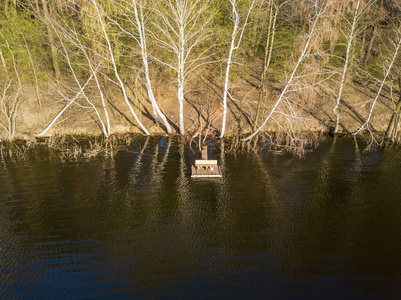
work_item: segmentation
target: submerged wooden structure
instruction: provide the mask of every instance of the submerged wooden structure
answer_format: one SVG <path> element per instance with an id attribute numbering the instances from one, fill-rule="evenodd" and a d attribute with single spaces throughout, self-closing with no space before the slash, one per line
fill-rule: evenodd
<path id="1" fill-rule="evenodd" d="M 195 160 L 195 164 L 191 166 L 192 173 L 191 177 L 194 178 L 215 178 L 222 177 L 221 169 L 218 165 L 218 161 L 216 160 L 208 160 L 207 150 L 207 146 L 203 146 L 201 154 L 203 158 L 199 160 Z"/>
<path id="2" fill-rule="evenodd" d="M 221 169 L 218 165 L 218 164 L 217 160 L 195 160 L 195 164 L 193 165 L 192 166 L 192 173 L 191 177 L 196 178 L 205 178 L 222 177 Z"/>

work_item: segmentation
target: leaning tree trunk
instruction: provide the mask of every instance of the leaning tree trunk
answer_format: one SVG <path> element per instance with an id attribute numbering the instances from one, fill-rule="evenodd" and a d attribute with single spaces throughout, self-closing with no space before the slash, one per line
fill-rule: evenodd
<path id="1" fill-rule="evenodd" d="M 357 134 L 363 130 L 368 130 L 369 132 L 370 121 L 372 117 L 374 108 L 378 100 L 382 90 L 389 75 L 392 68 L 395 63 L 399 53 L 401 46 L 401 24 L 398 30 L 398 41 L 389 65 L 380 86 L 375 98 L 371 106 L 368 117 L 364 123 L 359 127 L 359 129 L 354 132 L 353 135 Z"/>
<path id="2" fill-rule="evenodd" d="M 384 138 L 393 142 L 394 142 L 398 126 L 400 113 L 401 111 L 401 77 L 399 77 L 399 82 L 400 96 L 395 108 L 394 109 L 393 114 L 390 120 L 387 130 L 386 130 Z"/>
<path id="3" fill-rule="evenodd" d="M 318 12 L 314 20 L 311 25 L 308 36 L 298 60 L 293 69 L 288 79 L 286 84 L 277 100 L 275 104 L 260 126 L 251 134 L 241 140 L 246 141 L 250 140 L 260 132 L 265 126 L 267 122 L 272 116 L 276 111 L 278 107 L 285 97 L 286 94 L 293 82 L 293 80 L 300 66 L 303 61 L 307 56 L 308 52 L 310 49 L 310 45 L 312 38 L 316 33 L 315 29 L 316 29 L 317 24 L 324 11 L 324 8 L 322 11 Z"/>
<path id="4" fill-rule="evenodd" d="M 108 34 L 106 30 L 105 24 L 102 18 L 103 18 L 98 6 L 97 0 L 92 0 L 92 5 L 93 3 L 100 25 L 100 29 L 102 30 L 104 38 L 106 43 L 106 47 L 109 52 L 110 61 L 112 65 L 112 68 L 116 77 L 118 81 L 118 84 L 123 94 L 126 103 L 129 109 L 137 124 L 146 135 L 150 135 L 149 131 L 145 127 L 139 119 L 132 106 L 128 98 L 126 90 L 123 82 L 119 74 L 117 65 L 111 44 Z"/>

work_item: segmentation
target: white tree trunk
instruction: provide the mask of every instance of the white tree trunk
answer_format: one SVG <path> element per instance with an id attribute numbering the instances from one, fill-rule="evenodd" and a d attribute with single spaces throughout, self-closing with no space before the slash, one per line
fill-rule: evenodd
<path id="1" fill-rule="evenodd" d="M 243 33 L 247 24 L 250 13 L 254 5 L 254 1 L 253 0 L 250 6 L 239 37 L 237 42 L 237 37 L 240 31 L 239 25 L 240 17 L 237 10 L 238 0 L 230 0 L 232 7 L 232 13 L 233 29 L 231 37 L 231 41 L 227 63 L 225 77 L 225 81 L 223 95 L 223 112 L 222 125 L 220 134 L 220 138 L 224 137 L 225 133 L 227 114 L 227 100 L 229 84 L 229 79 L 230 69 L 232 64 L 233 52 L 238 49 L 241 42 Z"/>
<path id="2" fill-rule="evenodd" d="M 178 92 L 179 110 L 179 122 L 180 134 L 183 135 L 185 134 L 184 115 L 184 82 L 182 78 L 182 76 L 180 80 L 180 76 L 178 76 L 179 80 L 178 85 Z"/>
<path id="3" fill-rule="evenodd" d="M 235 0 L 231 0 L 232 10 L 233 25 L 233 29 L 231 37 L 231 42 L 229 52 L 226 69 L 224 89 L 223 96 L 223 112 L 222 125 L 221 129 L 220 138 L 224 137 L 226 124 L 227 110 L 227 99 L 229 79 L 229 75 L 232 61 L 232 57 L 235 46 L 235 42 L 237 34 L 239 22 L 239 18 L 236 5 L 237 5 L 237 1 Z"/>
<path id="4" fill-rule="evenodd" d="M 379 89 L 372 103 L 368 117 L 366 120 L 353 134 L 354 135 L 358 134 L 361 131 L 365 129 L 369 129 L 369 125 L 373 112 L 375 105 L 379 97 L 387 79 L 394 64 L 397 58 L 401 45 L 401 25 L 398 29 L 397 36 L 398 40 L 392 57 L 390 61 L 390 63 L 384 77 L 382 81 Z"/>
<path id="5" fill-rule="evenodd" d="M 179 110 L 179 120 L 180 134 L 183 135 L 185 134 L 184 115 L 184 102 L 185 94 L 184 96 L 185 76 L 185 45 L 186 47 L 185 39 L 185 26 L 184 22 L 179 22 L 179 32 L 180 38 L 179 36 L 178 69 L 178 89 L 177 94 L 178 92 Z"/>
<path id="6" fill-rule="evenodd" d="M 98 0 L 92 0 L 92 2 L 95 8 L 101 27 L 104 37 L 106 41 L 114 73 L 118 81 L 124 97 L 124 99 L 126 103 L 129 108 L 131 113 L 135 119 L 136 122 L 146 135 L 150 135 L 149 131 L 146 129 L 139 119 L 132 106 L 128 98 L 124 84 L 120 76 L 119 75 L 118 70 L 113 51 L 105 26 L 102 15 L 101 14 L 97 3 L 96 1 Z"/>
<path id="7" fill-rule="evenodd" d="M 345 61 L 341 77 L 341 81 L 337 97 L 336 99 L 336 103 L 333 109 L 333 114 L 335 115 L 336 119 L 336 125 L 335 123 L 334 133 L 338 133 L 338 129 L 339 125 L 340 115 L 338 111 L 338 107 L 339 107 L 343 89 L 345 83 L 345 79 L 348 69 L 349 64 L 351 59 L 351 47 L 353 43 L 355 36 L 355 32 L 359 15 L 358 14 L 361 1 L 362 0 L 358 0 L 358 1 L 355 8 L 353 20 L 349 36 L 345 39 L 347 39 L 347 47 Z"/>
<path id="8" fill-rule="evenodd" d="M 202 64 L 206 64 L 205 60 L 209 57 L 204 54 L 211 48 L 211 46 L 199 54 L 193 53 L 196 48 L 210 39 L 210 30 L 206 27 L 210 24 L 213 14 L 207 11 L 210 7 L 210 1 L 182 0 L 164 0 L 159 2 L 155 0 L 153 10 L 154 14 L 159 18 L 152 21 L 156 31 L 152 32 L 152 36 L 161 49 L 165 50 L 169 57 L 173 54 L 174 58 L 170 61 L 164 61 L 155 57 L 153 58 L 163 65 L 175 71 L 177 75 L 177 96 L 179 107 L 179 128 L 181 136 L 185 134 L 184 110 L 185 92 L 186 81 L 191 74 Z"/>
<path id="9" fill-rule="evenodd" d="M 103 134 L 108 138 L 110 135 L 110 125 L 109 118 L 105 102 L 103 93 L 101 89 L 97 74 L 99 65 L 96 69 L 94 66 L 92 61 L 89 56 L 85 47 L 81 42 L 78 33 L 74 29 L 67 27 L 71 30 L 68 31 L 58 25 L 59 30 L 53 27 L 54 31 L 59 39 L 62 48 L 64 52 L 64 56 L 67 62 L 75 81 L 77 84 L 81 92 L 80 92 L 95 112 L 97 116 L 99 122 L 100 122 Z M 99 112 L 97 108 L 91 100 L 87 96 L 84 89 L 77 76 L 70 58 L 69 50 L 64 45 L 63 38 L 81 50 L 88 64 L 88 68 L 93 75 L 101 97 L 102 107 L 105 115 L 107 126 L 107 128 L 105 124 L 102 117 Z"/>
<path id="10" fill-rule="evenodd" d="M 150 79 L 149 70 L 148 54 L 147 50 L 146 35 L 143 17 L 142 4 L 142 0 L 140 0 L 139 14 L 137 9 L 138 1 L 136 0 L 132 0 L 136 22 L 139 33 L 139 43 L 141 50 L 141 55 L 143 63 L 145 76 L 147 93 L 152 105 L 156 122 L 158 123 L 158 116 L 160 117 L 168 133 L 171 134 L 172 132 L 171 127 L 166 117 L 162 112 L 159 107 L 155 98 L 154 95 Z"/>
<path id="11" fill-rule="evenodd" d="M 293 80 L 300 65 L 307 55 L 312 37 L 315 33 L 316 26 L 320 18 L 324 11 L 325 10 L 320 10 L 317 14 L 310 28 L 308 36 L 300 56 L 291 73 L 286 84 L 274 106 L 266 117 L 261 125 L 251 134 L 242 140 L 247 141 L 251 139 L 261 131 L 265 126 L 267 122 L 276 111 L 276 110 L 284 98 L 288 90 L 291 85 Z"/>
<path id="12" fill-rule="evenodd" d="M 60 116 L 64 113 L 66 109 L 72 105 L 81 94 L 90 81 L 94 75 L 94 73 L 92 73 L 85 83 L 81 88 L 79 92 L 77 93 L 76 94 L 73 99 L 70 100 L 68 104 L 63 107 L 60 111 L 53 119 L 45 129 L 36 135 L 37 136 L 41 136 L 45 134 L 56 122 Z"/>

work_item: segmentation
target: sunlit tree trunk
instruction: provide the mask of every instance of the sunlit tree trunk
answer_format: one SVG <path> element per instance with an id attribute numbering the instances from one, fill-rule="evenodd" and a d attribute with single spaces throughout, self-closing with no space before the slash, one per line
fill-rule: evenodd
<path id="1" fill-rule="evenodd" d="M 227 113 L 227 100 L 229 84 L 229 79 L 230 69 L 232 64 L 233 56 L 234 51 L 239 48 L 242 38 L 245 29 L 248 22 L 248 19 L 252 9 L 255 1 L 252 1 L 249 8 L 245 19 L 242 25 L 240 23 L 240 15 L 238 11 L 238 5 L 240 1 L 238 0 L 230 0 L 231 5 L 232 9 L 232 13 L 233 29 L 231 37 L 231 41 L 227 63 L 225 77 L 225 81 L 223 95 L 223 112 L 222 125 L 220 134 L 220 138 L 224 137 L 225 133 Z"/>
<path id="2" fill-rule="evenodd" d="M 171 127 L 166 117 L 160 109 L 154 96 L 154 95 L 150 78 L 149 69 L 148 54 L 146 38 L 146 34 L 144 20 L 143 9 L 143 5 L 142 0 L 139 0 L 139 5 L 137 0 L 132 0 L 137 27 L 139 34 L 139 43 L 141 51 L 141 55 L 143 63 L 145 78 L 146 85 L 146 89 L 154 111 L 154 117 L 158 123 L 158 117 L 160 117 L 168 133 L 172 134 Z M 138 10 L 138 4 L 139 6 L 139 13 Z"/>
<path id="3" fill-rule="evenodd" d="M 125 101 L 130 110 L 131 113 L 139 126 L 146 135 L 150 134 L 148 130 L 147 130 L 139 119 L 132 106 L 128 98 L 126 90 L 123 82 L 120 76 L 115 58 L 111 44 L 105 25 L 102 14 L 98 5 L 97 0 L 92 0 L 97 16 L 101 28 L 100 28 L 102 32 L 107 45 L 107 48 L 114 73 L 117 79 Z"/>
<path id="4" fill-rule="evenodd" d="M 14 85 L 13 79 L 7 79 L 7 81 L 2 88 L 0 99 L 0 112 L 6 119 L 7 124 L 6 125 L 0 122 L 0 127 L 3 127 L 6 131 L 10 140 L 14 137 L 16 130 L 16 120 L 19 114 L 18 110 L 21 102 L 22 82 L 20 72 L 17 65 L 16 58 L 8 40 L 0 30 L 0 36 L 4 41 L 11 57 L 12 64 L 14 73 L 12 76 L 10 73 L 10 78 L 16 77 L 17 81 Z M 15 88 L 15 84 L 17 85 Z"/>
<path id="5" fill-rule="evenodd" d="M 92 72 L 88 79 L 86 80 L 85 84 L 81 85 L 81 87 L 79 91 L 77 92 L 73 98 L 68 100 L 68 102 L 56 115 L 48 125 L 45 129 L 44 129 L 39 133 L 35 135 L 37 136 L 42 136 L 50 129 L 55 125 L 57 121 L 70 106 L 75 103 L 76 100 L 82 95 L 83 91 L 87 86 L 93 77 L 94 73 Z"/>
<path id="6" fill-rule="evenodd" d="M 307 56 L 310 49 L 310 44 L 312 39 L 316 33 L 316 29 L 318 22 L 325 11 L 325 7 L 319 9 L 316 1 L 314 6 L 316 11 L 315 14 L 314 19 L 311 23 L 309 31 L 304 45 L 301 53 L 289 76 L 287 81 L 279 97 L 271 110 L 265 118 L 261 125 L 250 135 L 243 139 L 244 142 L 250 140 L 260 132 L 265 126 L 272 116 L 276 111 L 281 103 L 285 98 L 285 96 L 291 85 L 301 64 Z"/>
<path id="7" fill-rule="evenodd" d="M 333 131 L 335 134 L 338 133 L 338 129 L 340 120 L 340 114 L 338 110 L 340 103 L 345 82 L 347 71 L 352 58 L 351 48 L 352 48 L 356 34 L 356 29 L 360 16 L 359 12 L 361 1 L 362 0 L 358 0 L 355 9 L 353 19 L 350 30 L 349 35 L 346 37 L 347 45 L 344 64 L 341 76 L 341 80 L 339 90 L 337 96 L 335 105 L 333 109 L 333 113 L 336 118 L 335 126 Z"/>
<path id="8" fill-rule="evenodd" d="M 389 76 L 393 66 L 395 63 L 397 59 L 400 50 L 401 44 L 401 24 L 396 32 L 397 36 L 397 40 L 395 44 L 395 48 L 392 56 L 390 59 L 389 64 L 386 71 L 384 76 L 381 82 L 381 84 L 372 103 L 368 116 L 366 120 L 353 134 L 354 136 L 363 130 L 366 130 L 371 133 L 370 128 L 370 121 L 373 115 L 374 108 L 376 103 L 379 98 L 387 79 Z"/>
<path id="9" fill-rule="evenodd" d="M 210 1 L 182 0 L 165 0 L 161 1 L 154 1 L 152 9 L 155 16 L 153 23 L 156 29 L 152 36 L 161 49 L 166 50 L 169 54 L 174 56 L 174 59 L 170 62 L 154 57 L 158 62 L 170 68 L 176 72 L 177 76 L 177 96 L 179 107 L 179 124 L 180 134 L 185 135 L 184 112 L 185 88 L 188 77 L 202 64 L 205 63 L 206 55 L 207 50 L 195 55 L 194 51 L 198 46 L 203 44 L 210 39 L 210 31 L 207 27 L 213 16 L 209 11 L 206 15 L 206 11 L 210 6 Z"/>
<path id="10" fill-rule="evenodd" d="M 8 73 L 6 62 L 2 51 L 0 47 L 0 58 L 3 69 L 6 74 Z"/>

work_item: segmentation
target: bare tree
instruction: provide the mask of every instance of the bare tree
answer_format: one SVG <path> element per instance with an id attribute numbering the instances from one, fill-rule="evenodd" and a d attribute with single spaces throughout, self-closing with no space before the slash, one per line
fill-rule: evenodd
<path id="1" fill-rule="evenodd" d="M 248 22 L 249 16 L 255 4 L 255 0 L 252 0 L 248 8 L 243 24 L 241 24 L 241 15 L 238 10 L 239 10 L 239 6 L 240 0 L 229 0 L 232 8 L 232 13 L 231 17 L 233 24 L 233 28 L 231 36 L 231 42 L 227 62 L 225 77 L 225 81 L 223 95 L 223 114 L 221 130 L 220 134 L 220 138 L 224 137 L 226 124 L 227 110 L 227 100 L 229 84 L 229 79 L 230 69 L 233 61 L 233 57 L 234 51 L 238 49 L 240 45 L 243 35 L 245 29 Z"/>
<path id="2" fill-rule="evenodd" d="M 147 45 L 146 18 L 145 13 L 144 15 L 145 4 L 143 0 L 132 0 L 130 1 L 122 0 L 123 6 L 117 2 L 112 2 L 121 9 L 121 13 L 132 27 L 137 31 L 132 33 L 129 29 L 126 29 L 116 20 L 110 17 L 108 18 L 121 29 L 125 33 L 136 41 L 139 46 L 141 55 L 145 80 L 145 85 L 148 96 L 151 103 L 155 120 L 157 124 L 159 118 L 160 118 L 168 133 L 172 133 L 171 127 L 166 117 L 159 107 L 155 98 L 150 78 L 149 63 L 149 57 Z"/>
<path id="3" fill-rule="evenodd" d="M 348 71 L 349 66 L 352 61 L 355 57 L 355 53 L 353 50 L 354 43 L 356 38 L 360 35 L 361 29 L 358 27 L 360 23 L 361 19 L 365 14 L 366 10 L 370 5 L 372 1 L 368 1 L 363 8 L 364 0 L 357 0 L 355 4 L 352 21 L 349 21 L 345 15 L 348 12 L 340 9 L 339 14 L 341 14 L 344 25 L 339 22 L 340 26 L 340 31 L 345 38 L 346 42 L 346 49 L 345 58 L 343 59 L 344 63 L 341 73 L 341 77 L 340 84 L 337 94 L 335 105 L 333 109 L 333 113 L 335 116 L 336 120 L 334 129 L 333 133 L 338 133 L 340 118 L 339 107 Z"/>
<path id="4" fill-rule="evenodd" d="M 161 1 L 154 1 L 152 9 L 155 15 L 153 25 L 157 31 L 152 33 L 153 38 L 161 48 L 174 55 L 175 59 L 171 61 L 164 60 L 153 57 L 160 63 L 175 71 L 177 75 L 177 95 L 179 106 L 179 122 L 180 134 L 185 134 L 184 115 L 184 108 L 185 86 L 189 77 L 200 64 L 204 63 L 207 57 L 205 54 L 208 49 L 195 53 L 196 48 L 202 45 L 211 38 L 211 34 L 208 26 L 213 16 L 208 10 L 210 6 L 210 1 L 182 0 L 163 0 Z"/>
<path id="5" fill-rule="evenodd" d="M 9 42 L 2 32 L 0 30 L 0 36 L 5 43 L 8 51 L 11 57 L 13 67 L 13 71 L 12 77 L 15 77 L 10 79 L 11 75 L 12 74 L 8 74 L 7 82 L 1 86 L 0 105 L 0 111 L 1 115 L 5 118 L 5 122 L 0 121 L 0 126 L 5 130 L 10 140 L 14 137 L 16 130 L 16 120 L 18 116 L 18 109 L 20 105 L 21 101 L 22 82 L 19 70 L 18 69 L 14 52 L 11 48 Z M 16 83 L 14 84 L 13 82 L 16 78 Z"/>
<path id="6" fill-rule="evenodd" d="M 269 16 L 268 17 L 268 28 L 265 46 L 265 50 L 263 62 L 263 67 L 260 82 L 260 87 L 258 103 L 255 115 L 255 118 L 253 126 L 253 131 L 256 130 L 259 119 L 260 111 L 261 109 L 262 99 L 265 89 L 267 72 L 269 68 L 273 51 L 276 30 L 276 26 L 278 14 L 282 6 L 290 1 L 285 1 L 279 4 L 274 0 L 269 0 L 268 5 Z"/>
<path id="7" fill-rule="evenodd" d="M 363 131 L 368 131 L 372 136 L 372 132 L 370 126 L 370 122 L 374 112 L 374 108 L 379 98 L 385 84 L 396 61 L 401 47 L 401 24 L 395 31 L 395 37 L 396 35 L 395 41 L 390 41 L 395 50 L 392 50 L 392 55 L 386 63 L 384 60 L 384 66 L 387 62 L 387 66 L 384 67 L 385 69 L 384 75 L 379 88 L 374 99 L 373 98 L 372 104 L 370 108 L 368 116 L 364 123 L 352 134 L 355 135 Z"/>
<path id="8" fill-rule="evenodd" d="M 305 36 L 305 41 L 298 59 L 293 68 L 291 73 L 288 75 L 286 83 L 283 89 L 273 107 L 265 118 L 261 125 L 251 134 L 242 140 L 246 141 L 250 140 L 260 132 L 265 126 L 267 122 L 271 119 L 282 129 L 286 131 L 289 135 L 293 136 L 295 128 L 290 122 L 288 131 L 272 116 L 276 113 L 283 115 L 286 118 L 294 118 L 295 114 L 291 99 L 286 95 L 299 89 L 297 85 L 297 79 L 307 76 L 303 74 L 297 75 L 298 72 L 305 59 L 310 56 L 311 42 L 319 31 L 317 27 L 318 22 L 325 12 L 326 8 L 326 4 L 324 0 L 320 7 L 317 3 L 321 1 L 315 1 L 313 6 L 314 10 L 314 15 L 310 23 L 309 33 Z M 283 106 L 287 108 L 288 112 L 287 114 L 280 106 L 283 102 Z"/>
<path id="9" fill-rule="evenodd" d="M 21 89 L 17 88 L 15 91 L 13 84 L 13 81 L 6 82 L 3 86 L 0 86 L 1 93 L 0 98 L 0 114 L 4 117 L 5 121 L 4 123 L 0 117 L 0 128 L 4 129 L 9 139 L 11 139 L 14 137 L 16 130 L 16 120 L 18 116 L 18 110 L 20 103 L 20 99 Z"/>
<path id="10" fill-rule="evenodd" d="M 150 134 L 148 130 L 147 130 L 139 119 L 132 106 L 128 98 L 127 92 L 123 82 L 120 76 L 119 71 L 111 43 L 109 37 L 106 27 L 105 20 L 104 20 L 107 16 L 100 5 L 98 4 L 97 0 L 86 0 L 90 1 L 94 8 L 96 18 L 99 23 L 101 32 L 106 43 L 106 48 L 108 52 L 109 57 L 116 79 L 117 77 L 118 84 L 123 94 L 124 99 L 132 114 L 136 122 L 146 135 Z"/>
<path id="11" fill-rule="evenodd" d="M 53 119 L 44 130 L 37 134 L 37 136 L 44 135 L 51 127 L 55 125 L 57 121 L 67 109 L 73 104 L 77 105 L 82 109 L 87 109 L 91 110 L 95 113 L 97 122 L 99 122 L 102 132 L 105 137 L 109 137 L 111 132 L 109 116 L 104 95 L 98 75 L 104 60 L 82 41 L 85 38 L 79 34 L 73 23 L 63 22 L 60 18 L 59 22 L 52 21 L 52 31 L 55 33 L 60 45 L 60 51 L 59 55 L 64 58 L 64 61 L 68 67 L 73 80 L 77 88 L 76 90 L 69 82 L 68 86 L 61 82 L 57 89 L 59 94 L 67 103 Z M 93 78 L 100 96 L 101 104 L 104 116 L 101 115 L 99 110 L 93 99 L 93 92 L 88 97 L 88 91 Z M 66 93 L 62 91 L 61 87 L 65 87 L 66 90 L 75 93 L 71 99 Z M 82 97 L 89 106 L 78 103 Z M 85 77 L 90 78 L 85 81 Z"/>
<path id="12" fill-rule="evenodd" d="M 61 94 L 63 97 L 67 102 L 67 104 L 61 109 L 47 126 L 39 133 L 35 135 L 37 136 L 41 136 L 45 134 L 49 129 L 55 125 L 57 121 L 70 106 L 75 103 L 77 99 L 82 96 L 84 89 L 86 88 L 93 77 L 94 76 L 94 72 L 92 72 L 85 82 L 85 83 L 80 85 L 80 88 L 75 94 L 72 98 L 69 98 L 63 94 Z M 97 70 L 98 69 L 94 70 L 97 71 Z"/>
<path id="13" fill-rule="evenodd" d="M 105 101 L 103 92 L 101 87 L 97 73 L 98 69 L 95 64 L 90 57 L 86 48 L 81 41 L 76 31 L 72 29 L 70 33 L 60 29 L 60 31 L 55 31 L 60 41 L 61 46 L 63 50 L 65 59 L 67 63 L 75 81 L 82 95 L 91 108 L 95 113 L 99 122 L 100 122 L 103 134 L 107 137 L 111 136 L 110 135 L 110 124 L 109 117 Z M 63 38 L 66 39 L 77 48 L 80 50 L 86 61 L 87 65 L 84 69 L 88 70 L 91 75 L 92 73 L 95 80 L 97 88 L 99 92 L 103 111 L 106 121 L 106 125 L 94 102 L 90 100 L 77 75 L 78 72 L 75 69 L 71 60 L 69 50 L 65 45 Z M 101 61 L 97 63 L 100 66 L 102 62 Z M 77 54 L 75 52 L 75 57 Z M 79 69 L 82 70 L 82 67 Z"/>
<path id="14" fill-rule="evenodd" d="M 91 109 L 95 114 L 104 135 L 109 138 L 111 131 L 108 110 L 107 110 L 105 97 L 100 80 L 99 75 L 102 68 L 107 69 L 110 65 L 118 82 L 113 81 L 119 86 L 123 94 L 125 102 L 129 108 L 137 123 L 146 135 L 150 134 L 140 121 L 133 108 L 128 98 L 124 84 L 120 76 L 118 67 L 115 56 L 107 30 L 105 20 L 107 17 L 102 8 L 96 0 L 86 0 L 83 4 L 90 7 L 85 12 L 90 20 L 95 22 L 100 28 L 100 36 L 97 34 L 97 40 L 93 40 L 93 37 L 86 36 L 68 22 L 52 23 L 52 29 L 56 34 L 59 40 L 62 52 L 59 52 L 64 58 L 77 88 L 75 89 L 70 86 L 64 86 L 74 94 L 71 98 L 58 87 L 58 91 L 60 95 L 67 103 L 52 120 L 44 130 L 37 134 L 39 136 L 45 134 L 58 120 L 69 107 L 74 104 L 78 106 L 82 109 Z M 90 99 L 92 94 L 88 95 L 88 90 L 93 79 L 96 86 L 100 97 L 102 114 L 93 100 Z M 70 0 L 73 9 L 83 10 L 76 1 Z M 81 98 L 85 100 L 89 107 L 78 103 Z M 78 57 L 79 61 L 74 62 L 73 59 Z M 65 42 L 69 43 L 70 47 L 65 46 Z"/>

